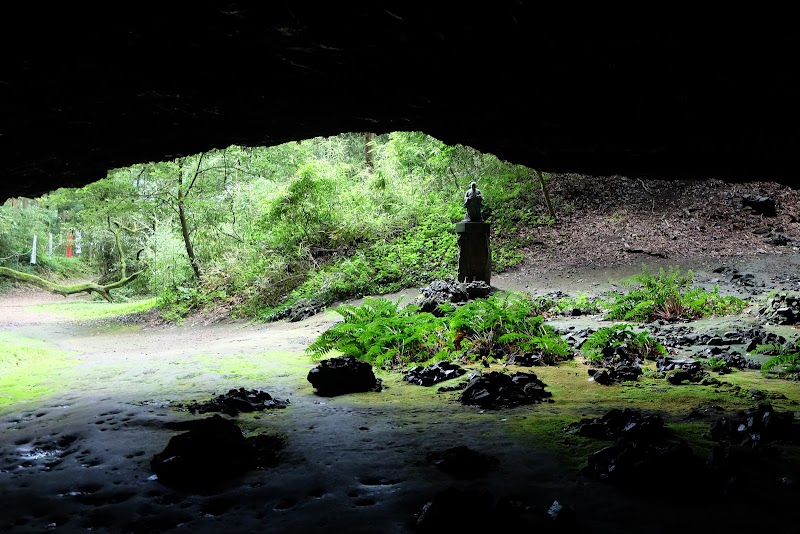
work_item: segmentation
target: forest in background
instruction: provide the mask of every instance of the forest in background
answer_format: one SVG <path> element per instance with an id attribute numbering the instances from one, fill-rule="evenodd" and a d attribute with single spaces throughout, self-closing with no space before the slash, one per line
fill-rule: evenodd
<path id="1" fill-rule="evenodd" d="M 137 279 L 113 292 L 116 299 L 156 296 L 165 319 L 176 320 L 204 307 L 224 307 L 232 317 L 270 320 L 300 299 L 313 298 L 326 305 L 341 299 L 382 294 L 455 277 L 458 254 L 453 224 L 464 217 L 463 196 L 471 181 L 476 180 L 485 198 L 484 216 L 492 223 L 492 270 L 500 273 L 521 261 L 524 238 L 519 228 L 553 223 L 541 189 L 551 177 L 460 145 L 450 146 L 421 132 L 396 132 L 385 134 L 356 133 L 292 142 L 268 148 L 235 146 L 162 162 L 144 163 L 110 171 L 106 178 L 79 189 L 60 189 L 29 201 L 7 201 L 0 209 L 0 265 L 55 281 L 90 279 L 106 284 L 141 271 Z M 66 234 L 79 231 L 82 253 L 66 258 Z M 36 265 L 30 264 L 34 233 L 39 241 Z M 55 235 L 52 256 L 49 247 L 49 234 Z"/>

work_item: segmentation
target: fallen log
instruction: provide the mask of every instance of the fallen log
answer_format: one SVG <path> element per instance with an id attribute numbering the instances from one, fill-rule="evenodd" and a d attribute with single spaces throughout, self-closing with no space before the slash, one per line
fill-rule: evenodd
<path id="1" fill-rule="evenodd" d="M 133 281 L 143 272 L 139 271 L 118 281 L 106 285 L 102 285 L 92 282 L 86 282 L 69 285 L 63 285 L 54 283 L 34 275 L 14 270 L 4 267 L 0 267 L 0 277 L 8 278 L 17 282 L 29 284 L 49 292 L 66 296 L 83 292 L 89 293 L 96 292 L 109 302 L 114 302 L 109 292 L 110 290 L 122 287 Z"/>

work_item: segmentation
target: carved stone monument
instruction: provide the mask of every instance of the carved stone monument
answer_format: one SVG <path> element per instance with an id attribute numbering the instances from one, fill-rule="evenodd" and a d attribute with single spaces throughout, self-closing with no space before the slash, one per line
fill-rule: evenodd
<path id="1" fill-rule="evenodd" d="M 458 236 L 459 258 L 457 281 L 465 283 L 476 281 L 483 281 L 490 286 L 491 268 L 491 257 L 489 236 L 490 224 L 483 221 L 482 214 L 483 197 L 481 191 L 477 188 L 477 184 L 473 181 L 465 194 L 463 207 L 467 210 L 463 221 L 456 223 L 455 230 Z"/>

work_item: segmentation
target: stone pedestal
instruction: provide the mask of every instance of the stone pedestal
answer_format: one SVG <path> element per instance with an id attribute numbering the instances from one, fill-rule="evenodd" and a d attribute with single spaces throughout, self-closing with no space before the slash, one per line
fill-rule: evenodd
<path id="1" fill-rule="evenodd" d="M 490 224 L 485 222 L 471 222 L 463 221 L 455 224 L 455 231 L 458 237 L 459 254 L 457 281 L 467 283 L 478 280 L 490 285 L 491 269 L 491 258 L 489 234 L 490 230 Z"/>

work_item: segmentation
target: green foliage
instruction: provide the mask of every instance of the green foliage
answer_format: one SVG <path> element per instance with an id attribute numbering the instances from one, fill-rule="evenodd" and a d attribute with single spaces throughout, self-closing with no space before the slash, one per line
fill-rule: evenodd
<path id="1" fill-rule="evenodd" d="M 588 337 L 580 349 L 590 362 L 600 362 L 604 357 L 604 353 L 619 347 L 624 347 L 627 353 L 640 358 L 653 360 L 659 356 L 667 354 L 666 348 L 651 336 L 648 331 L 635 332 L 631 324 L 621 323 L 601 328 Z"/>
<path id="2" fill-rule="evenodd" d="M 769 359 L 762 364 L 761 370 L 764 375 L 773 373 L 780 377 L 785 377 L 800 373 L 800 353 L 796 353 L 779 355 Z"/>
<path id="3" fill-rule="evenodd" d="M 172 286 L 161 292 L 158 296 L 157 303 L 164 320 L 180 322 L 186 317 L 208 305 L 221 295 L 204 291 L 197 287 L 188 286 Z"/>
<path id="4" fill-rule="evenodd" d="M 495 232 L 502 238 L 516 234 L 520 226 L 527 226 L 550 225 L 554 222 L 550 217 L 542 197 L 540 184 L 530 168 L 522 166 L 504 166 L 498 165 L 493 169 L 489 168 L 489 174 L 481 178 L 480 186 L 486 199 L 486 210 L 489 218 L 493 223 Z M 545 173 L 545 180 L 549 179 L 549 175 Z"/>
<path id="5" fill-rule="evenodd" d="M 577 309 L 583 314 L 590 315 L 597 314 L 602 312 L 602 303 L 601 299 L 590 297 L 588 293 L 580 292 L 574 297 L 567 297 L 559 298 L 553 305 L 552 310 L 558 313 L 570 312 Z"/>
<path id="6" fill-rule="evenodd" d="M 789 352 L 793 345 L 787 343 L 786 345 L 779 343 L 765 343 L 757 346 L 752 352 L 757 354 L 772 355 L 777 355 L 784 354 Z"/>
<path id="7" fill-rule="evenodd" d="M 658 319 L 672 320 L 683 319 L 696 319 L 702 317 L 734 314 L 739 312 L 746 306 L 746 302 L 733 296 L 720 296 L 716 284 L 711 292 L 693 286 L 693 271 L 681 272 L 680 267 L 673 267 L 666 271 L 661 267 L 658 275 L 652 274 L 643 264 L 641 273 L 625 281 L 625 285 L 631 287 L 626 294 L 611 294 L 605 304 L 609 309 L 606 316 L 610 319 L 630 321 L 650 321 Z"/>
<path id="8" fill-rule="evenodd" d="M 454 346 L 473 358 L 493 357 L 497 354 L 522 354 L 528 352 L 534 352 L 540 354 L 546 363 L 550 364 L 572 357 L 568 345 L 542 317 L 538 312 L 537 302 L 527 293 L 509 292 L 503 296 L 491 295 L 486 298 L 473 300 L 455 310 L 449 324 L 454 336 Z"/>
<path id="9" fill-rule="evenodd" d="M 774 375 L 780 378 L 795 377 L 800 373 L 800 348 L 794 342 L 787 342 L 786 344 L 774 343 L 769 343 L 758 346 L 753 352 L 759 354 L 771 355 L 774 356 L 762 363 L 761 368 L 762 375 Z"/>
<path id="10" fill-rule="evenodd" d="M 371 137 L 371 159 L 366 163 L 366 136 L 357 133 L 293 142 L 267 148 L 230 147 L 166 161 L 143 163 L 110 171 L 105 178 L 80 189 L 61 189 L 44 196 L 24 211 L 9 205 L 0 208 L 0 257 L 25 265 L 34 231 L 42 244 L 50 230 L 65 238 L 67 229 L 79 229 L 84 237 L 84 260 L 91 269 L 91 276 L 103 283 L 119 279 L 123 272 L 145 271 L 122 292 L 130 297 L 160 293 L 169 317 L 179 317 L 199 306 L 224 304 L 235 316 L 268 319 L 300 298 L 317 297 L 329 304 L 339 299 L 391 292 L 451 277 L 457 268 L 457 247 L 453 224 L 464 217 L 463 194 L 471 180 L 478 181 L 486 199 L 485 217 L 492 223 L 493 270 L 499 272 L 520 263 L 527 236 L 523 227 L 546 223 L 540 187 L 529 169 L 464 146 L 450 146 L 420 132 L 394 132 Z M 216 295 L 212 299 L 190 298 L 177 288 L 196 287 L 200 293 Z M 200 274 L 198 279 L 189 260 L 190 247 Z"/>
<path id="11" fill-rule="evenodd" d="M 391 239 L 379 241 L 363 247 L 348 257 L 335 258 L 329 263 L 311 272 L 306 280 L 300 282 L 284 301 L 261 311 L 259 315 L 265 318 L 289 306 L 301 298 L 315 297 L 328 304 L 349 298 L 390 293 L 406 287 L 425 285 L 435 280 L 448 278 L 457 268 L 457 247 L 452 220 L 457 217 L 453 208 L 430 210 L 417 225 Z"/>
<path id="12" fill-rule="evenodd" d="M 59 243 L 59 239 L 65 238 L 66 232 L 61 236 L 62 225 L 56 210 L 48 206 L 43 202 L 24 199 L 16 201 L 13 206 L 10 200 L 0 206 L 0 265 L 23 272 L 33 274 L 52 281 L 60 281 L 88 277 L 91 273 L 91 267 L 82 255 L 66 259 L 65 242 Z M 33 235 L 37 235 L 37 256 L 35 265 L 30 265 Z M 52 257 L 49 253 L 48 237 L 51 233 L 55 234 Z"/>
<path id="13" fill-rule="evenodd" d="M 60 280 L 64 281 L 90 277 L 92 273 L 90 264 L 80 257 L 76 257 L 68 258 L 54 255 L 52 258 L 45 254 L 37 257 L 37 262 L 36 266 L 30 269 L 32 273 L 49 280 L 55 281 Z"/>
<path id="14" fill-rule="evenodd" d="M 540 354 L 546 363 L 550 364 L 571 358 L 569 346 L 540 315 L 531 315 L 532 301 L 528 295 L 511 293 L 503 297 L 491 296 L 485 299 L 477 299 L 457 308 L 447 304 L 440 307 L 443 317 L 420 311 L 416 304 L 400 308 L 401 301 L 394 302 L 382 297 L 368 297 L 361 306 L 343 304 L 334 309 L 345 319 L 323 333 L 308 347 L 307 352 L 315 360 L 333 350 L 367 361 L 377 366 L 397 368 L 404 365 L 456 358 L 462 355 L 469 358 L 486 358 L 492 361 L 501 359 L 505 355 L 533 352 Z"/>
<path id="15" fill-rule="evenodd" d="M 420 313 L 416 306 L 412 305 L 400 308 L 400 300 L 394 302 L 384 298 L 367 298 L 361 306 L 341 305 L 334 310 L 342 316 L 344 321 L 336 324 L 325 332 L 307 348 L 307 352 L 316 360 L 334 349 L 347 356 L 353 356 L 381 367 L 395 367 L 411 363 L 427 361 L 434 357 L 442 350 L 442 334 L 445 328 L 444 320 L 429 313 Z"/>
<path id="16" fill-rule="evenodd" d="M 503 295 L 491 295 L 486 298 L 472 300 L 464 305 L 457 308 L 450 322 L 451 329 L 462 332 L 467 336 L 484 336 L 499 337 L 507 333 L 525 331 L 539 327 L 539 321 L 533 322 L 531 314 L 534 307 L 531 297 L 523 293 L 510 292 Z"/>
<path id="17" fill-rule="evenodd" d="M 499 238 L 491 242 L 492 253 L 492 269 L 497 272 L 503 272 L 508 270 L 521 263 L 525 257 L 519 247 L 519 243 L 513 238 L 505 240 Z"/>
<path id="18" fill-rule="evenodd" d="M 707 364 L 711 370 L 722 373 L 729 371 L 728 365 L 727 361 L 723 358 L 715 356 L 708 359 Z"/>

